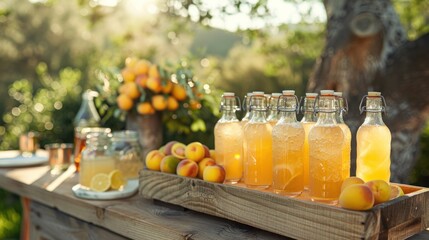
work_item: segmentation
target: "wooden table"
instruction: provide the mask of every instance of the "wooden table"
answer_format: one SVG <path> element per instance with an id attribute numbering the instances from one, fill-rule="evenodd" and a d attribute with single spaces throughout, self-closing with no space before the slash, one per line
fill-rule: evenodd
<path id="1" fill-rule="evenodd" d="M 0 168 L 0 187 L 23 197 L 24 209 L 24 218 L 29 220 L 22 225 L 26 228 L 23 238 L 37 239 L 168 239 L 285 239 L 284 237 L 231 221 L 203 214 L 166 204 L 156 203 L 136 195 L 128 199 L 105 201 L 84 200 L 75 197 L 70 189 L 78 182 L 78 177 L 73 168 L 58 176 L 50 175 L 48 166 L 40 166 L 21 168 Z M 429 239 L 429 233 L 427 231 L 410 238 L 414 239 Z"/>

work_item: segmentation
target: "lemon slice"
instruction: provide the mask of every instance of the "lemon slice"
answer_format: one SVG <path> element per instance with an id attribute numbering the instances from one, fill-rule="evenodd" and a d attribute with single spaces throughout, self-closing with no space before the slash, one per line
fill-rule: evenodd
<path id="1" fill-rule="evenodd" d="M 125 186 L 125 180 L 121 171 L 117 169 L 112 171 L 109 174 L 110 182 L 110 186 L 113 190 L 117 190 L 124 186 Z"/>
<path id="2" fill-rule="evenodd" d="M 107 191 L 110 187 L 111 185 L 111 181 L 109 175 L 102 173 L 98 173 L 91 178 L 90 188 L 95 191 L 99 192 L 103 192 Z"/>

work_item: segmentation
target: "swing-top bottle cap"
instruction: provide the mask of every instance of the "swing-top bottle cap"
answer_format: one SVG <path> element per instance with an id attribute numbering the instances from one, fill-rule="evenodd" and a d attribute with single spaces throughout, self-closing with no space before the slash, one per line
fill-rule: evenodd
<path id="1" fill-rule="evenodd" d="M 264 93 L 263 91 L 253 91 L 252 94 L 252 96 L 257 95 L 262 95 L 263 97 Z"/>
<path id="2" fill-rule="evenodd" d="M 245 95 L 248 97 L 252 96 L 254 94 L 251 92 L 249 92 Z"/>
<path id="3" fill-rule="evenodd" d="M 274 97 L 280 97 L 281 95 L 281 93 L 272 93 L 271 96 Z"/>
<path id="4" fill-rule="evenodd" d="M 225 97 L 234 97 L 235 95 L 235 93 L 231 92 L 224 92 L 223 95 Z"/>
<path id="5" fill-rule="evenodd" d="M 316 98 L 318 95 L 318 93 L 306 93 L 306 97 L 309 98 Z"/>
<path id="6" fill-rule="evenodd" d="M 321 90 L 320 93 L 321 96 L 333 96 L 334 95 L 334 91 L 332 90 Z"/>
<path id="7" fill-rule="evenodd" d="M 295 95 L 295 91 L 293 90 L 284 90 L 283 89 L 282 94 L 286 96 L 291 96 Z"/>
<path id="8" fill-rule="evenodd" d="M 342 97 L 343 95 L 343 93 L 341 92 L 334 92 L 334 96 Z"/>
<path id="9" fill-rule="evenodd" d="M 368 97 L 380 97 L 381 96 L 381 92 L 368 92 Z"/>

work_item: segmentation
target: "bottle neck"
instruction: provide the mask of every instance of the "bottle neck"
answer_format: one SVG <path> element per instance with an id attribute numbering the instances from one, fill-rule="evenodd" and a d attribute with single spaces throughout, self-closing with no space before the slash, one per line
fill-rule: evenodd
<path id="1" fill-rule="evenodd" d="M 306 122 L 316 122 L 316 120 L 314 112 L 305 111 L 302 120 L 301 118 L 301 122 L 305 123 Z"/>
<path id="2" fill-rule="evenodd" d="M 366 108 L 366 116 L 363 124 L 366 125 L 385 125 L 382 118 L 382 112 L 383 110 L 381 97 L 367 97 Z"/>
<path id="3" fill-rule="evenodd" d="M 297 122 L 296 113 L 295 111 L 280 111 L 279 115 L 280 119 L 279 121 L 287 123 Z"/>
<path id="4" fill-rule="evenodd" d="M 236 114 L 234 110 L 223 110 L 222 112 L 222 116 L 220 120 L 221 121 L 236 121 L 234 120 L 238 121 Z"/>
<path id="5" fill-rule="evenodd" d="M 335 105 L 335 98 L 332 96 L 321 96 L 319 102 L 319 107 L 317 125 L 333 125 L 337 124 L 337 122 L 335 116 L 336 112 Z"/>
<path id="6" fill-rule="evenodd" d="M 315 99 L 313 98 L 307 98 L 307 96 L 304 100 L 304 107 L 303 111 L 304 111 L 303 117 L 301 120 L 301 122 L 316 122 L 316 117 L 314 111 L 314 107 Z"/>

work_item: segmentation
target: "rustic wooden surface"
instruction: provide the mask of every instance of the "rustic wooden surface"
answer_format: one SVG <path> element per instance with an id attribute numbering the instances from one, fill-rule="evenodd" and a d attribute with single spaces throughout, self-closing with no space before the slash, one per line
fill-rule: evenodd
<path id="1" fill-rule="evenodd" d="M 289 198 L 265 191 L 257 191 L 238 186 L 208 183 L 201 180 L 182 177 L 153 171 L 142 170 L 140 180 L 140 194 L 146 198 L 159 200 L 179 205 L 190 209 L 233 220 L 293 238 L 306 239 L 404 239 L 422 231 L 429 227 L 429 189 L 410 186 L 403 186 L 406 196 L 381 204 L 368 211 L 349 211 L 336 206 L 331 206 L 310 201 L 304 197 L 298 198 Z"/>
<path id="2" fill-rule="evenodd" d="M 51 176 L 48 165 L 24 168 L 0 168 L 0 187 L 37 202 L 31 205 L 30 219 L 37 220 L 45 217 L 50 221 L 57 221 L 59 225 L 68 224 L 70 228 L 76 229 L 76 240 L 81 236 L 79 231 L 95 231 L 92 236 L 107 236 L 112 233 L 132 239 L 247 239 L 284 239 L 284 237 L 265 231 L 231 221 L 188 210 L 179 209 L 173 205 L 156 204 L 151 200 L 145 199 L 137 195 L 127 199 L 106 201 L 85 200 L 76 198 L 70 189 L 78 182 L 78 176 L 71 171 L 67 172 L 60 176 Z M 45 233 L 36 233 L 48 239 L 60 229 L 53 229 L 55 225 L 48 225 L 47 220 L 40 222 L 39 231 L 43 229 Z M 30 230 L 34 232 L 37 225 L 33 223 Z M 73 217 L 69 220 L 64 220 L 68 216 Z M 62 234 L 56 237 L 61 240 Z M 65 232 L 71 234 L 71 229 Z M 81 219 L 85 223 L 78 223 Z M 105 229 L 99 231 L 93 229 Z M 100 239 L 110 239 L 102 237 Z M 96 239 L 88 237 L 87 239 Z"/>

